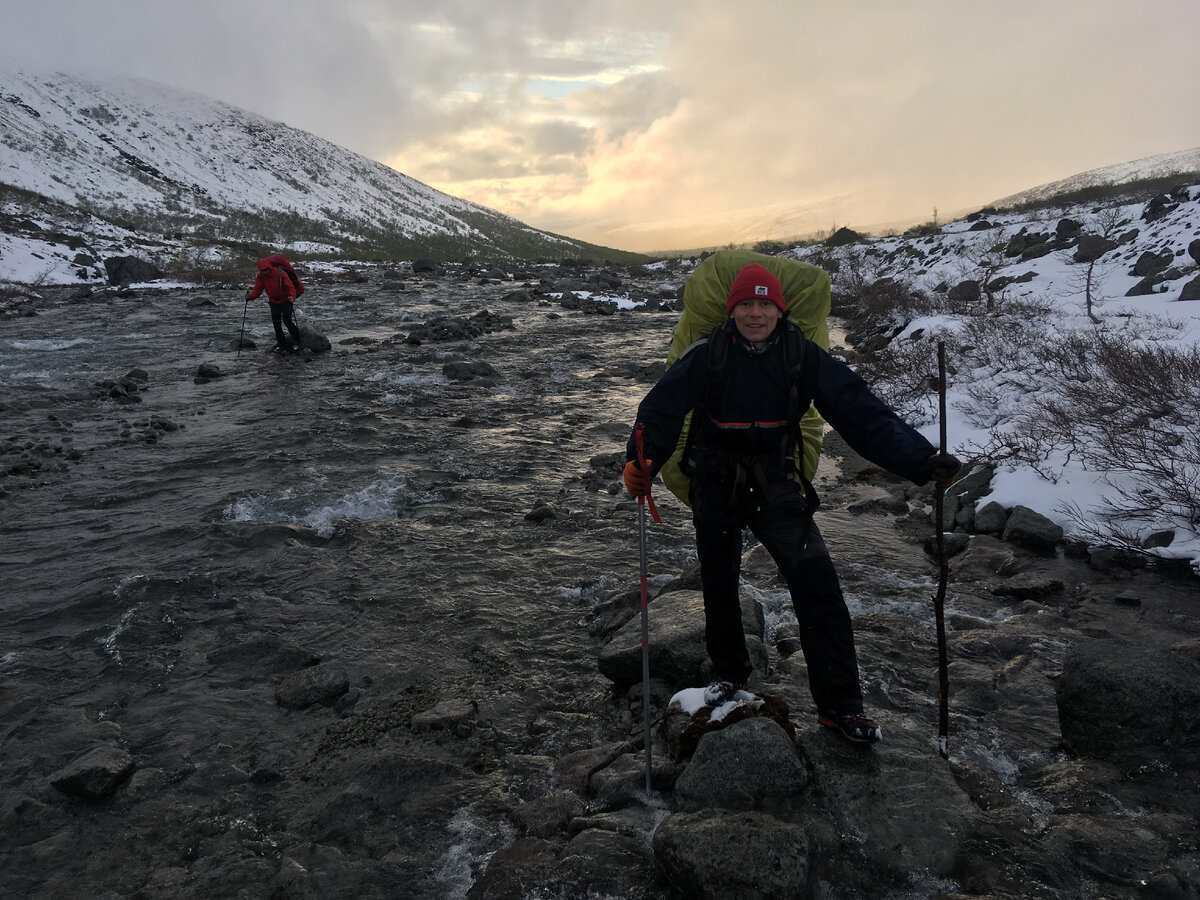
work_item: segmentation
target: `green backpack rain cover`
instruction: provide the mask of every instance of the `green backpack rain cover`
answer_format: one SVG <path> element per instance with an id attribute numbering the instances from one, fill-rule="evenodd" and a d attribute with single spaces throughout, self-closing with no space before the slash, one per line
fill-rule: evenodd
<path id="1" fill-rule="evenodd" d="M 794 260 L 738 250 L 717 251 L 701 263 L 687 280 L 684 293 L 684 310 L 673 333 L 666 364 L 668 369 L 693 344 L 724 323 L 727 317 L 726 304 L 731 285 L 738 272 L 748 264 L 759 263 L 779 279 L 786 302 L 788 318 L 799 327 L 807 338 L 827 350 L 829 346 L 827 319 L 831 305 L 830 279 L 824 271 L 813 265 Z M 802 443 L 796 449 L 797 464 L 810 481 L 815 475 L 821 449 L 824 421 L 812 406 L 801 417 Z M 679 461 L 687 439 L 691 417 L 689 412 L 675 452 L 661 470 L 664 485 L 688 506 L 689 478 L 679 469 Z"/>

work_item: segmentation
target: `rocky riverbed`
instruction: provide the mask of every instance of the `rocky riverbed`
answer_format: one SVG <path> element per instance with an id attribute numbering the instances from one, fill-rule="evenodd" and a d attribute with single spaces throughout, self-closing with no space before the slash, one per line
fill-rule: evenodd
<path id="1" fill-rule="evenodd" d="M 645 793 L 637 602 L 637 507 L 619 489 L 619 463 L 636 404 L 657 375 L 676 316 L 668 304 L 687 272 L 566 269 L 420 271 L 366 267 L 310 279 L 298 313 L 312 344 L 302 354 L 274 355 L 267 309 L 242 303 L 243 286 L 9 296 L 0 310 L 0 542 L 5 583 L 0 620 L 0 863 L 7 894 L 35 897 L 568 897 L 1192 897 L 1200 895 L 1200 828 L 1196 825 L 1200 636 L 1196 579 L 1015 527 L 1021 512 L 974 509 L 987 487 L 984 468 L 951 492 L 950 520 L 959 523 L 946 606 L 950 667 L 949 760 L 939 755 L 934 560 L 927 552 L 933 496 L 873 470 L 831 436 L 820 479 L 823 527 L 854 613 L 868 707 L 884 727 L 884 743 L 864 750 L 817 727 L 784 590 L 758 548 L 748 542 L 743 598 L 762 662 L 752 687 L 768 704 L 700 737 L 668 699 L 704 677 L 688 512 L 665 493 L 662 524 L 650 526 L 653 791 Z M 574 287 L 650 301 L 634 312 L 563 293 Z"/>

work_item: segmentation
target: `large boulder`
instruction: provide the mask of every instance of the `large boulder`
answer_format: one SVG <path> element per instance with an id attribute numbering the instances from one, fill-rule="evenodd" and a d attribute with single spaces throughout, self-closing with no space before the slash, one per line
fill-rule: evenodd
<path id="1" fill-rule="evenodd" d="M 131 755 L 118 747 L 102 746 L 93 749 L 49 777 L 53 786 L 64 793 L 92 800 L 99 800 L 113 793 L 134 771 L 136 766 Z"/>
<path id="2" fill-rule="evenodd" d="M 1062 541 L 1064 534 L 1063 528 L 1039 513 L 1025 506 L 1017 505 L 1012 510 L 1004 526 L 1003 540 L 1040 553 L 1053 553 L 1058 543 Z"/>
<path id="3" fill-rule="evenodd" d="M 652 677 L 680 686 L 695 686 L 709 681 L 709 665 L 704 634 L 703 596 L 698 590 L 680 590 L 657 596 L 648 604 L 650 669 Z M 642 681 L 642 649 L 641 618 L 640 614 L 627 621 L 600 651 L 598 665 L 601 673 L 613 682 L 618 691 L 624 691 Z M 755 599 L 742 596 L 742 618 L 752 662 L 759 673 L 767 671 L 767 660 L 763 637 L 765 625 L 761 608 Z"/>
<path id="4" fill-rule="evenodd" d="M 134 256 L 105 258 L 104 263 L 109 285 L 126 285 L 137 282 L 144 282 L 164 278 L 164 273 L 152 263 Z"/>
<path id="5" fill-rule="evenodd" d="M 1065 660 L 1056 693 L 1063 742 L 1068 751 L 1080 757 L 1112 761 L 1130 770 L 1163 763 L 1182 769 L 1200 764 L 1200 719 L 1195 712 L 1200 708 L 1200 666 L 1185 657 L 1168 652 L 1146 653 L 1145 648 L 1116 641 L 1093 641 L 1074 646 Z"/>
<path id="6" fill-rule="evenodd" d="M 678 896 L 693 898 L 738 898 L 742 900 L 766 900 L 809 896 L 809 841 L 804 828 L 760 812 L 747 811 L 735 814 L 705 812 L 672 815 L 654 833 L 653 844 L 656 861 Z"/>
<path id="7" fill-rule="evenodd" d="M 1118 242 L 1102 236 L 1088 233 L 1084 233 L 1079 236 L 1075 256 L 1075 262 L 1092 262 L 1119 246 Z"/>
<path id="8" fill-rule="evenodd" d="M 331 343 L 326 336 L 307 325 L 302 324 L 298 326 L 301 337 L 302 348 L 315 353 L 328 352 L 331 348 Z"/>
<path id="9" fill-rule="evenodd" d="M 693 757 L 676 782 L 672 802 L 673 808 L 683 811 L 695 811 L 714 807 L 746 810 L 790 803 L 808 784 L 808 772 L 800 759 L 792 740 L 782 726 L 770 718 L 750 718 L 704 735 L 700 740 Z"/>
<path id="10" fill-rule="evenodd" d="M 1182 289 L 1178 299 L 1181 301 L 1189 301 L 1200 300 L 1200 277 L 1196 277 L 1185 284 Z"/>

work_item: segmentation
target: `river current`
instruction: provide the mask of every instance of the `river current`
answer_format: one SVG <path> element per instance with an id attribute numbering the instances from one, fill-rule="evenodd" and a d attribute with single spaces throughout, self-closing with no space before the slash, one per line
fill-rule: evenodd
<path id="1" fill-rule="evenodd" d="M 265 896 L 281 877 L 281 857 L 325 880 L 331 896 L 464 896 L 488 855 L 513 839 L 505 811 L 551 787 L 550 761 L 572 751 L 626 738 L 631 729 L 626 704 L 599 673 L 586 617 L 598 600 L 637 581 L 637 508 L 617 486 L 627 430 L 665 352 L 677 314 L 667 311 L 589 315 L 546 298 L 506 299 L 515 285 L 447 275 L 388 282 L 368 273 L 314 280 L 297 306 L 300 323 L 329 337 L 333 349 L 324 354 L 275 354 L 266 304 L 243 304 L 241 287 L 152 290 L 74 300 L 54 290 L 0 319 L 1 438 L 9 475 L 0 481 L 0 678 L 0 751 L 7 827 L 20 836 L 3 854 L 5 877 L 18 895 Z M 928 630 L 932 567 L 889 527 L 850 517 L 835 505 L 822 521 L 854 612 L 908 611 Z M 118 743 L 138 761 L 134 785 L 106 804 L 66 804 L 46 781 L 54 771 L 103 743 Z M 338 708 L 285 709 L 273 697 L 288 658 L 344 667 L 351 687 Z M 676 576 L 694 557 L 687 509 L 663 495 L 664 525 L 649 528 L 651 578 Z M 464 340 L 407 342 L 414 329 L 440 316 L 472 316 L 485 310 L 512 323 Z M 470 738 L 408 729 L 413 715 L 441 703 L 468 703 L 477 711 Z M 769 628 L 791 616 L 779 586 L 747 584 L 765 603 Z M 448 362 L 490 364 L 494 377 L 461 381 L 447 375 Z M 113 397 L 113 384 L 132 372 L 132 400 Z M 206 363 L 220 374 L 197 378 Z"/>

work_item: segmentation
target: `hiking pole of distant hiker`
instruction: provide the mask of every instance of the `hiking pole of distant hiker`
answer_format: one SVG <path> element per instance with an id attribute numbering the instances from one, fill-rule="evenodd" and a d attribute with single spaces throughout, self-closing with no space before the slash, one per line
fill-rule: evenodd
<path id="1" fill-rule="evenodd" d="M 642 638 L 642 693 L 644 728 L 645 762 L 645 784 L 647 795 L 651 792 L 652 755 L 651 742 L 649 663 L 648 584 L 646 506 L 648 502 L 654 523 L 662 524 L 650 492 L 650 473 L 644 454 L 644 425 L 638 422 L 634 431 L 638 466 L 642 476 L 645 493 L 638 497 L 639 511 L 639 549 L 640 595 Z"/>
<path id="2" fill-rule="evenodd" d="M 935 490 L 935 514 L 936 544 L 939 563 L 939 582 L 934 601 L 937 636 L 939 676 L 939 718 L 938 743 L 939 753 L 944 759 L 948 759 L 948 701 L 949 683 L 944 608 L 948 577 L 948 564 L 944 536 L 944 500 L 945 488 L 936 483 Z M 946 410 L 946 370 L 944 342 L 938 341 L 938 357 L 939 429 L 940 435 L 939 452 L 944 455 L 947 451 Z"/>
<path id="3" fill-rule="evenodd" d="M 243 319 L 241 329 L 239 335 L 238 350 L 236 358 L 240 358 L 240 352 L 242 348 L 245 324 L 250 300 L 248 297 L 245 301 Z"/>

